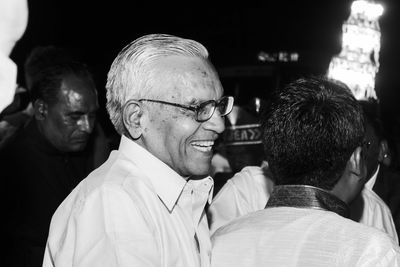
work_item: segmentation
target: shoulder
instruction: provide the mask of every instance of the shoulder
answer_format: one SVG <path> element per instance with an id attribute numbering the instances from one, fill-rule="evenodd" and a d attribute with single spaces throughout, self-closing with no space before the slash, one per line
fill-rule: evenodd
<path id="1" fill-rule="evenodd" d="M 144 198 L 148 197 L 148 195 L 155 194 L 149 184 L 145 183 L 145 179 L 141 179 L 143 175 L 138 168 L 127 161 L 116 151 L 113 151 L 107 161 L 93 171 L 84 179 L 77 186 L 64 201 L 62 205 L 71 212 L 78 212 L 86 206 L 96 205 L 104 207 L 107 205 L 115 205 L 118 210 L 118 205 L 122 206 L 124 203 L 131 206 L 141 206 Z"/>
<path id="2" fill-rule="evenodd" d="M 233 177 L 229 180 L 227 180 L 231 183 L 240 187 L 247 186 L 256 186 L 259 184 L 265 184 L 265 180 L 267 179 L 264 174 L 262 169 L 260 167 L 256 166 L 248 166 L 243 168 L 240 172 L 235 173 Z"/>
<path id="3" fill-rule="evenodd" d="M 227 237 L 233 236 L 237 234 L 241 235 L 243 233 L 247 233 L 246 236 L 251 232 L 255 232 L 262 231 L 259 227 L 264 222 L 268 221 L 268 216 L 269 210 L 264 209 L 253 212 L 244 215 L 233 219 L 233 220 L 221 227 L 216 230 L 212 237 L 214 241 L 218 239 L 223 239 Z"/>

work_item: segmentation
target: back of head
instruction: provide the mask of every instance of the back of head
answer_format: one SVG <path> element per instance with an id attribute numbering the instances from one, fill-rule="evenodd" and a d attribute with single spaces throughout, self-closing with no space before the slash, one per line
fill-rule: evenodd
<path id="1" fill-rule="evenodd" d="M 272 96 L 271 103 L 263 123 L 263 141 L 267 160 L 274 179 L 278 185 L 295 184 L 310 185 L 324 189 L 331 190 L 341 177 L 348 161 L 353 151 L 362 144 L 364 133 L 363 115 L 361 108 L 349 89 L 344 84 L 322 77 L 315 77 L 306 79 L 299 79 L 291 83 L 282 89 L 278 89 Z"/>
<path id="2" fill-rule="evenodd" d="M 43 100 L 47 103 L 51 104 L 57 101 L 57 97 L 63 78 L 69 75 L 73 75 L 88 81 L 94 85 L 93 79 L 86 65 L 78 61 L 74 58 L 65 50 L 61 48 L 53 46 L 40 46 L 33 49 L 25 62 L 25 77 L 27 89 L 30 91 L 32 101 L 39 99 Z"/>
<path id="3" fill-rule="evenodd" d="M 122 120 L 122 108 L 126 102 L 132 99 L 136 99 L 156 97 L 163 94 L 162 88 L 153 88 L 152 84 L 156 76 L 153 65 L 157 60 L 170 56 L 177 56 L 196 57 L 208 61 L 208 52 L 203 45 L 193 40 L 181 38 L 176 36 L 164 34 L 149 34 L 135 40 L 121 50 L 113 62 L 108 74 L 106 87 L 107 91 L 107 109 L 111 120 L 118 133 L 122 134 L 126 133 Z"/>

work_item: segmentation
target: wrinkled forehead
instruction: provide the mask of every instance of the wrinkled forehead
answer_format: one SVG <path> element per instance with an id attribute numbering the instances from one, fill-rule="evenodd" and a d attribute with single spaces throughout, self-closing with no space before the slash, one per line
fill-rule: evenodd
<path id="1" fill-rule="evenodd" d="M 165 92 L 174 96 L 173 98 L 180 98 L 185 99 L 192 98 L 200 101 L 202 100 L 219 99 L 223 93 L 223 89 L 217 73 L 216 71 L 210 62 L 204 59 L 194 57 L 174 56 L 170 56 L 159 60 L 154 64 L 156 76 L 156 84 Z"/>

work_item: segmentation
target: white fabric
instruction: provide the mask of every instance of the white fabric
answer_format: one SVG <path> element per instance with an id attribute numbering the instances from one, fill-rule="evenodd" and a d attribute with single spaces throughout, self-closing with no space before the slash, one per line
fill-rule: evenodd
<path id="1" fill-rule="evenodd" d="M 305 209 L 286 207 L 264 209 L 239 218 L 217 230 L 212 237 L 213 244 L 212 267 L 237 266 L 255 267 L 264 266 L 282 266 L 286 267 L 297 266 L 309 267 L 314 266 L 364 266 L 387 266 L 393 267 L 400 266 L 400 249 L 387 235 L 378 230 L 344 218 L 332 212 L 313 209 Z"/>
<path id="2" fill-rule="evenodd" d="M 9 56 L 17 41 L 21 38 L 25 31 L 27 26 L 28 20 L 28 0 L 1 0 L 0 3 L 0 53 L 2 53 L 6 56 Z"/>
<path id="3" fill-rule="evenodd" d="M 210 226 L 210 233 L 212 234 L 220 227 L 238 217 L 264 208 L 271 193 L 274 185 L 273 181 L 263 174 L 263 167 L 253 166 L 247 166 L 237 173 L 230 179 L 225 184 L 220 190 L 214 198 L 208 210 Z"/>
<path id="4" fill-rule="evenodd" d="M 17 87 L 16 80 L 17 82 L 17 67 L 15 63 L 7 56 L 0 52 L 0 112 L 13 102 L 13 98 L 14 100 L 15 91 Z"/>
<path id="5" fill-rule="evenodd" d="M 200 180 L 185 180 L 165 164 L 141 147 L 126 137 L 122 137 L 119 150 L 112 152 L 108 160 L 80 183 L 59 207 L 52 218 L 43 266 L 109 266 L 187 266 L 210 266 L 211 245 L 207 220 L 204 210 L 205 204 L 210 200 L 213 182 L 210 177 Z"/>
<path id="6" fill-rule="evenodd" d="M 13 100 L 16 88 L 17 88 L 17 66 L 9 57 L 10 54 L 16 43 L 22 36 L 27 26 L 28 20 L 28 5 L 27 0 L 1 0 L 0 3 L 0 112 L 10 104 Z"/>
<path id="7" fill-rule="evenodd" d="M 208 210 L 210 223 L 210 229 L 212 235 L 218 228 L 238 217 L 264 208 L 273 189 L 274 183 L 269 177 L 264 175 L 264 169 L 269 167 L 265 165 L 261 167 L 253 166 L 244 168 L 230 179 L 226 183 L 217 194 L 213 200 Z M 390 209 L 378 195 L 371 190 L 376 180 L 377 172 L 365 186 L 361 193 L 364 205 L 359 222 L 386 232 L 398 245 L 398 239 L 397 234 Z"/>
<path id="8" fill-rule="evenodd" d="M 364 224 L 381 230 L 385 232 L 394 240 L 396 244 L 400 244 L 399 243 L 398 237 L 395 226 L 391 212 L 389 208 L 383 200 L 372 190 L 376 180 L 379 170 L 379 166 L 378 168 L 373 176 L 365 185 L 361 193 L 361 196 L 363 200 L 363 211 L 359 220 L 359 222 Z"/>

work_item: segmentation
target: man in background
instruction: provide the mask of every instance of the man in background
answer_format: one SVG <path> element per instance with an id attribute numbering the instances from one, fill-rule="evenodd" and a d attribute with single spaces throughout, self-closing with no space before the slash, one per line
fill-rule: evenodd
<path id="1" fill-rule="evenodd" d="M 64 58 L 64 50 L 52 47 L 32 51 L 33 56 L 40 62 L 47 61 L 46 66 L 42 66 L 32 81 L 30 93 L 34 111 L 34 115 L 25 127 L 21 127 L 7 143 L 0 152 L 0 161 L 3 182 L 2 195 L 5 199 L 6 221 L 5 235 L 8 247 L 11 251 L 7 255 L 10 261 L 10 266 L 41 266 L 51 217 L 58 206 L 71 191 L 94 167 L 92 146 L 94 141 L 92 137 L 98 107 L 97 92 L 91 75 L 86 66 L 81 63 L 71 59 Z"/>

